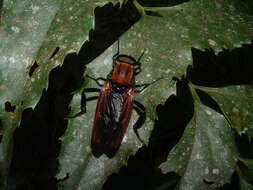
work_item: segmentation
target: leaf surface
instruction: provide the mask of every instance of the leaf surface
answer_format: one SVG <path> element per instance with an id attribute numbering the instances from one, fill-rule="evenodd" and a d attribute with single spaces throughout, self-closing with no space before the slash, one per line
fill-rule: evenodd
<path id="1" fill-rule="evenodd" d="M 4 136 L 0 146 L 0 162 L 1 174 L 4 178 L 2 183 L 5 183 L 11 156 L 13 131 L 19 124 L 23 108 L 34 106 L 38 101 L 43 89 L 47 87 L 49 71 L 56 66 L 62 64 L 63 60 L 67 53 L 79 50 L 84 41 L 88 39 L 89 30 L 93 27 L 94 19 L 93 14 L 95 7 L 104 5 L 107 1 L 59 0 L 47 1 L 42 2 L 3 1 L 1 10 L 0 43 L 0 65 L 1 69 L 0 78 L 0 95 L 1 105 L 8 101 L 17 106 L 14 113 L 6 113 L 2 105 L 0 119 L 4 125 L 1 132 Z M 137 95 L 136 99 L 144 104 L 148 111 L 148 118 L 144 126 L 140 131 L 142 138 L 147 142 L 155 117 L 155 108 L 157 104 L 162 103 L 171 94 L 176 91 L 171 79 L 174 75 L 178 77 L 186 73 L 186 68 L 192 62 L 190 47 L 202 49 L 211 47 L 217 52 L 224 48 L 230 48 L 238 47 L 245 43 L 249 43 L 252 38 L 253 26 L 252 15 L 248 14 L 243 2 L 237 1 L 221 0 L 193 0 L 176 6 L 150 9 L 157 12 L 164 17 L 157 17 L 145 16 L 120 38 L 120 52 L 131 55 L 136 58 L 141 54 L 142 50 L 147 49 L 142 61 L 143 72 L 137 78 L 137 83 L 145 83 L 161 77 L 165 78 L 153 85 L 141 94 Z M 100 189 L 107 176 L 116 171 L 126 162 L 127 158 L 137 150 L 141 145 L 132 130 L 128 130 L 117 156 L 111 160 L 104 157 L 96 159 L 91 155 L 90 146 L 90 137 L 96 102 L 92 102 L 88 104 L 88 112 L 83 116 L 70 121 L 66 132 L 62 138 L 62 149 L 60 157 L 60 167 L 58 177 L 64 177 L 66 173 L 70 174 L 70 178 L 60 184 L 60 189 Z M 204 142 L 217 151 L 222 149 L 225 141 L 230 146 L 231 135 L 224 118 L 205 107 L 198 105 L 199 112 L 197 116 L 208 118 L 205 109 L 217 117 L 219 122 L 211 121 L 210 125 L 214 124 L 215 128 L 207 130 L 203 120 L 198 117 L 200 123 L 210 134 L 214 141 Z M 88 65 L 87 73 L 95 77 L 106 76 L 111 69 L 112 57 L 117 50 L 114 44 Z M 225 183 L 231 173 L 232 161 L 230 160 L 224 171 L 217 170 L 218 164 L 216 158 L 208 163 L 203 163 L 199 167 L 205 170 L 200 173 L 203 177 L 208 166 L 208 179 L 214 180 L 216 185 Z M 72 101 L 72 113 L 79 112 L 80 93 Z M 200 132 L 202 130 L 197 123 L 192 121 L 189 130 Z M 30 78 L 28 74 L 35 59 L 38 63 L 38 67 Z M 56 47 L 60 47 L 58 54 L 52 59 L 48 59 Z M 92 87 L 96 86 L 94 82 L 88 80 L 83 87 Z M 135 112 L 130 123 L 130 129 L 137 117 Z M 229 146 L 224 153 L 225 158 L 231 154 Z M 203 155 L 206 150 L 200 149 L 199 155 L 207 156 L 207 160 L 211 155 Z M 216 142 L 221 144 L 221 149 L 211 145 Z M 194 159 L 186 158 L 186 163 L 194 163 Z M 196 140 L 196 136 L 201 134 L 191 134 L 191 140 Z M 206 185 L 196 177 L 196 184 Z M 176 163 L 170 168 L 179 168 Z M 245 130 L 235 124 L 238 130 Z M 181 141 L 177 146 L 183 146 Z M 193 145 L 193 151 L 198 151 Z M 195 158 L 199 154 L 194 155 L 190 154 Z M 187 172 L 191 172 L 187 166 Z M 187 184 L 186 180 L 181 184 Z M 216 180 L 215 176 L 221 178 Z"/>
<path id="2" fill-rule="evenodd" d="M 161 169 L 165 172 L 174 171 L 179 173 L 182 177 L 179 185 L 178 186 L 179 189 L 214 189 L 227 183 L 228 183 L 234 169 L 236 156 L 236 151 L 233 138 L 233 132 L 226 120 L 222 115 L 211 109 L 195 101 L 195 112 L 193 117 L 186 129 L 178 144 L 170 152 L 166 162 L 161 165 Z"/>

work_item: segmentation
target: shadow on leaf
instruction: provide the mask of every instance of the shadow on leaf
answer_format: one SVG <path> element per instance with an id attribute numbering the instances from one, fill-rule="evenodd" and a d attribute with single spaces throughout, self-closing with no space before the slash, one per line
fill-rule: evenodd
<path id="1" fill-rule="evenodd" d="M 57 158 L 59 154 L 61 146 L 61 142 L 60 138 L 67 129 L 68 121 L 65 119 L 68 115 L 70 110 L 69 105 L 73 97 L 73 91 L 78 90 L 82 85 L 84 81 L 83 75 L 86 68 L 85 65 L 89 63 L 104 51 L 111 45 L 127 30 L 136 22 L 141 18 L 135 6 L 130 2 L 119 8 L 119 4 L 114 5 L 110 3 L 95 9 L 95 28 L 89 31 L 89 40 L 85 41 L 79 52 L 68 54 L 65 58 L 62 66 L 57 66 L 50 72 L 49 77 L 48 88 L 44 90 L 40 99 L 34 109 L 28 108 L 23 111 L 20 126 L 17 127 L 13 135 L 13 152 L 8 179 L 8 187 L 13 190 L 18 189 L 34 190 L 35 189 L 57 189 L 57 183 L 63 179 L 57 180 L 55 177 L 57 173 L 59 163 Z"/>
<path id="2" fill-rule="evenodd" d="M 155 122 L 154 128 L 150 137 L 148 146 L 140 148 L 137 153 L 129 158 L 127 166 L 123 166 L 117 174 L 112 174 L 103 186 L 103 190 L 126 189 L 131 189 L 131 188 L 152 190 L 159 189 L 174 189 L 180 179 L 179 175 L 173 172 L 166 174 L 162 174 L 160 169 L 158 167 L 161 163 L 165 161 L 170 151 L 177 143 L 181 137 L 187 124 L 193 116 L 193 102 L 186 80 L 177 80 L 177 95 L 171 95 L 163 105 L 158 105 L 156 109 L 158 118 Z"/>
<path id="3" fill-rule="evenodd" d="M 244 45 L 240 48 L 236 48 L 230 51 L 226 50 L 219 52 L 217 56 L 212 49 L 207 49 L 203 51 L 193 48 L 192 47 L 193 66 L 189 66 L 187 75 L 190 81 L 191 81 L 195 84 L 202 86 L 213 87 L 222 87 L 230 85 L 252 84 L 253 80 L 253 43 Z"/>

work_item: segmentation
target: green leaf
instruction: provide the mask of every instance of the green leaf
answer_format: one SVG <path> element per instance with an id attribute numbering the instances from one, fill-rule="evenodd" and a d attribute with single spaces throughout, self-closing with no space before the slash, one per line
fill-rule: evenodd
<path id="1" fill-rule="evenodd" d="M 214 98 L 225 114 L 226 118 L 212 109 L 201 104 L 198 96 L 193 89 L 192 90 L 195 101 L 195 113 L 192 119 L 179 142 L 170 153 L 168 157 L 167 162 L 161 165 L 164 172 L 175 171 L 182 175 L 182 179 L 179 185 L 178 184 L 179 189 L 189 189 L 191 184 L 194 190 L 199 186 L 205 189 L 213 189 L 230 182 L 229 180 L 234 170 L 235 170 L 239 173 L 240 187 L 243 189 L 251 189 L 252 160 L 239 158 L 240 161 L 236 164 L 236 160 L 238 159 L 238 155 L 234 141 L 234 137 L 233 132 L 230 127 L 241 126 L 245 127 L 250 126 L 251 119 L 249 114 L 245 118 L 245 113 L 250 112 L 251 108 L 252 92 L 252 85 L 235 86 L 231 86 L 223 88 L 211 88 L 199 86 L 191 84 L 192 88 L 198 89 L 202 90 Z M 215 169 L 211 170 L 214 175 L 216 173 L 221 174 L 218 171 L 222 170 L 223 174 L 217 178 L 208 176 L 210 166 L 217 166 L 214 161 L 218 162 L 218 170 Z M 217 133 L 210 133 L 215 126 L 220 126 Z M 220 139 L 221 143 L 215 148 L 217 140 L 215 139 Z M 227 157 L 221 157 L 224 153 Z M 235 109 L 240 109 L 240 111 L 235 111 Z M 203 158 L 199 155 L 204 155 L 204 158 Z M 239 121 L 235 119 L 242 119 Z M 212 157 L 209 156 L 211 153 Z"/>
<path id="2" fill-rule="evenodd" d="M 194 86 L 197 88 L 204 91 L 214 98 L 214 99 L 218 104 L 229 121 L 232 127 L 236 129 L 239 134 L 247 134 L 251 139 L 253 136 L 253 117 L 251 113 L 252 113 L 253 109 L 253 86 L 251 85 L 239 85 L 235 86 L 230 86 L 222 88 L 210 88 L 198 86 Z"/>
<path id="3" fill-rule="evenodd" d="M 239 160 L 237 164 L 238 166 L 238 170 L 239 170 L 238 172 L 245 181 L 252 185 L 253 185 L 253 160 L 251 159 L 245 159 L 239 158 Z"/>
<path id="4" fill-rule="evenodd" d="M 240 189 L 245 190 L 249 190 L 253 189 L 253 185 L 252 185 L 248 183 L 247 182 L 247 181 L 242 178 L 240 178 Z"/>
<path id="5" fill-rule="evenodd" d="M 0 88 L 1 105 L 8 101 L 17 106 L 15 113 L 5 113 L 2 105 L 0 117 L 3 121 L 3 131 L 4 137 L 0 146 L 0 176 L 4 176 L 3 183 L 5 183 L 11 155 L 12 134 L 14 129 L 19 125 L 22 110 L 27 107 L 34 106 L 41 95 L 42 89 L 47 86 L 48 74 L 53 67 L 60 65 L 67 53 L 79 50 L 84 40 L 88 39 L 88 32 L 92 28 L 94 8 L 108 1 L 57 0 L 35 1 L 14 1 L 4 1 L 1 11 L 0 63 L 1 70 L 0 77 L 1 81 Z M 137 58 L 143 49 L 148 49 L 143 59 L 143 71 L 137 78 L 138 83 L 148 82 L 163 76 L 165 78 L 135 97 L 147 107 L 149 117 L 140 133 L 143 138 L 147 141 L 155 117 L 155 109 L 156 105 L 163 102 L 171 93 L 175 92 L 174 84 L 169 80 L 174 76 L 179 77 L 186 72 L 186 68 L 191 62 L 191 47 L 203 49 L 211 47 L 218 51 L 224 48 L 231 48 L 239 46 L 243 43 L 248 43 L 252 37 L 252 16 L 248 15 L 241 3 L 236 0 L 212 1 L 192 0 L 192 1 L 173 7 L 157 10 L 162 17 L 155 17 L 145 16 L 120 38 L 120 52 Z M 67 130 L 62 138 L 63 146 L 59 159 L 61 164 L 58 178 L 64 177 L 66 173 L 70 174 L 69 179 L 61 183 L 61 189 L 100 189 L 107 176 L 118 170 L 121 165 L 125 163 L 130 154 L 134 153 L 140 144 L 132 130 L 128 130 L 126 136 L 118 153 L 115 158 L 110 160 L 104 157 L 96 159 L 92 156 L 89 148 L 91 128 L 95 110 L 96 102 L 91 102 L 88 106 L 88 112 L 84 116 L 71 120 Z M 88 67 L 88 73 L 94 77 L 105 76 L 111 69 L 111 59 L 117 49 L 113 46 L 91 63 Z M 80 94 L 73 99 L 71 112 L 75 113 L 79 111 Z M 221 184 L 226 181 L 230 170 L 219 171 L 218 177 L 222 176 L 221 180 L 216 180 L 217 184 Z M 33 61 L 37 60 L 39 66 L 31 78 L 27 76 Z M 61 51 L 51 60 L 47 59 L 58 45 Z M 88 82 L 84 87 L 94 87 L 96 83 Z M 130 128 L 138 116 L 134 114 L 130 124 Z M 216 168 L 210 168 L 209 172 L 217 174 Z M 224 126 L 225 120 L 220 119 Z M 214 129 L 210 131 L 218 134 Z M 229 135 L 224 139 L 231 139 Z M 202 105 L 198 107 L 204 109 Z"/>
<path id="6" fill-rule="evenodd" d="M 22 111 L 25 107 L 34 106 L 41 95 L 43 88 L 47 86 L 48 75 L 49 71 L 57 65 L 61 64 L 65 55 L 70 51 L 77 51 L 80 47 L 84 39 L 86 39 L 90 28 L 92 27 L 92 13 L 97 1 L 86 1 L 84 4 L 83 1 L 53 0 L 48 0 L 44 1 L 5 1 L 0 5 L 3 5 L 1 9 L 0 44 L 0 65 L 1 69 L 0 78 L 0 95 L 1 105 L 3 105 L 6 101 L 10 101 L 12 105 L 16 105 L 16 109 L 14 113 L 6 113 L 3 106 L 1 107 L 0 115 L 3 125 L 3 129 L 0 133 L 4 134 L 2 142 L 0 145 L 0 176 L 3 176 L 1 180 L 0 184 L 4 184 L 8 173 L 8 169 L 10 162 L 12 147 L 12 134 L 14 130 L 19 124 Z M 35 59 L 38 63 L 39 67 L 34 72 L 33 76 L 30 79 L 28 73 Z M 60 51 L 53 59 L 49 60 L 49 57 L 57 46 L 60 46 Z"/>
<path id="7" fill-rule="evenodd" d="M 195 114 L 185 130 L 184 133 L 179 142 L 170 152 L 166 162 L 161 165 L 161 169 L 165 172 L 174 171 L 179 173 L 182 177 L 182 178 L 178 186 L 179 189 L 212 189 L 223 185 L 229 181 L 234 169 L 236 156 L 236 152 L 233 140 L 233 132 L 226 120 L 222 115 L 211 109 L 201 104 L 195 100 Z"/>

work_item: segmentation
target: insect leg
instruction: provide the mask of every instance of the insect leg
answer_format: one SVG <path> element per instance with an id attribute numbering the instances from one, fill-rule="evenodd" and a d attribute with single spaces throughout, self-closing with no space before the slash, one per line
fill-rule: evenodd
<path id="1" fill-rule="evenodd" d="M 141 92 L 149 86 L 162 79 L 164 78 L 161 78 L 163 77 L 159 78 L 151 82 L 137 85 L 135 85 L 135 88 L 142 88 L 140 89 L 135 90 L 136 93 L 140 93 Z"/>
<path id="2" fill-rule="evenodd" d="M 140 65 L 139 64 L 135 71 L 135 76 L 137 76 L 142 70 Z"/>
<path id="3" fill-rule="evenodd" d="M 98 96 L 94 96 L 87 98 L 86 97 L 85 93 L 88 92 L 100 92 L 100 89 L 94 88 L 87 88 L 83 90 L 81 96 L 81 111 L 72 116 L 68 116 L 67 118 L 74 118 L 80 116 L 85 113 L 86 113 L 86 102 L 94 100 L 98 98 Z"/>
<path id="4" fill-rule="evenodd" d="M 139 117 L 137 121 L 135 123 L 133 127 L 135 133 L 137 137 L 140 141 L 141 142 L 145 145 L 144 141 L 140 138 L 140 136 L 138 132 L 138 129 L 140 129 L 144 123 L 146 119 L 146 110 L 144 106 L 140 103 L 136 101 L 134 101 L 134 108 L 137 113 L 138 113 Z"/>
<path id="5" fill-rule="evenodd" d="M 99 81 L 100 80 L 104 81 L 108 80 L 102 77 L 94 78 L 88 75 L 87 76 L 87 77 L 93 80 L 97 83 L 98 86 L 102 87 L 103 85 L 104 84 L 100 84 Z"/>

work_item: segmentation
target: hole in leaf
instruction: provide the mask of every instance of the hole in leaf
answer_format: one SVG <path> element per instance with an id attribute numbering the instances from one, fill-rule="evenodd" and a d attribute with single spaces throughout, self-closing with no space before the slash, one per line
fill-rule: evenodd
<path id="1" fill-rule="evenodd" d="M 32 77 L 33 74 L 36 69 L 39 65 L 38 65 L 36 60 L 35 60 L 32 66 L 29 71 L 29 77 Z"/>
<path id="2" fill-rule="evenodd" d="M 203 182 L 210 185 L 216 183 L 214 181 L 207 179 L 203 179 Z"/>
<path id="3" fill-rule="evenodd" d="M 154 11 L 145 10 L 145 13 L 150 16 L 162 17 L 163 16 L 159 13 Z"/>
<path id="4" fill-rule="evenodd" d="M 6 103 L 5 101 L 5 111 L 8 112 L 14 112 L 16 108 L 16 107 L 14 104 L 12 107 L 11 102 L 7 101 Z"/>
<path id="5" fill-rule="evenodd" d="M 52 53 L 49 58 L 50 59 L 51 59 L 59 52 L 60 48 L 60 47 L 57 46 Z"/>
<path id="6" fill-rule="evenodd" d="M 225 184 L 225 185 L 219 188 L 216 189 L 219 190 L 239 190 L 240 188 L 240 184 L 238 174 L 235 172 L 234 172 L 231 177 L 230 179 L 230 183 L 229 184 Z"/>
<path id="7" fill-rule="evenodd" d="M 246 135 L 245 134 L 239 135 L 236 133 L 235 140 L 237 147 L 241 157 L 251 159 L 253 159 L 253 141 Z"/>

